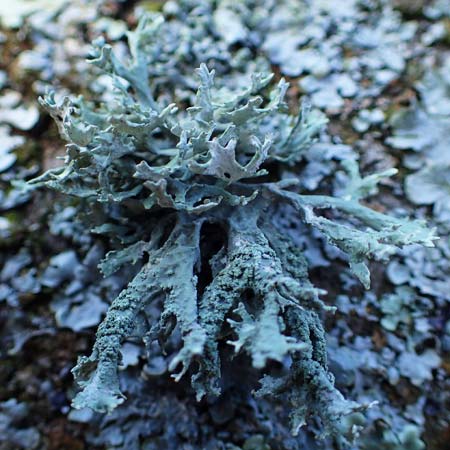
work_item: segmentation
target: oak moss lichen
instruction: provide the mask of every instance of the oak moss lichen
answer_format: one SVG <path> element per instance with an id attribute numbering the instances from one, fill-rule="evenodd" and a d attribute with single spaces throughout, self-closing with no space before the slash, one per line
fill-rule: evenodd
<path id="1" fill-rule="evenodd" d="M 355 160 L 344 161 L 350 182 L 342 197 L 304 193 L 295 173 L 327 124 L 324 116 L 304 105 L 298 117 L 290 114 L 285 100 L 288 84 L 282 79 L 275 84 L 270 73 L 251 73 L 246 87 L 236 83 L 216 61 L 221 77 L 202 63 L 196 71 L 196 84 L 186 76 L 190 62 L 178 47 L 165 45 L 162 16 L 148 15 L 141 20 L 136 30 L 128 35 L 130 59 L 125 65 L 107 44 L 96 42 L 91 63 L 111 77 L 113 89 L 98 102 L 65 98 L 59 103 L 52 93 L 40 101 L 57 123 L 62 137 L 68 142 L 64 167 L 51 170 L 31 182 L 30 186 L 46 186 L 84 200 L 90 208 L 93 232 L 104 235 L 117 247 L 108 253 L 99 268 L 108 276 L 127 264 L 136 266 L 136 275 L 114 301 L 98 330 L 91 356 L 81 356 L 73 372 L 81 390 L 72 401 L 74 406 L 108 413 L 123 402 L 118 375 L 123 341 L 138 329 L 150 353 L 156 339 L 163 348 L 175 332 L 182 337 L 177 353 L 168 364 L 176 381 L 188 373 L 198 399 L 221 394 L 223 356 L 218 346 L 230 345 L 236 354 L 248 354 L 253 367 L 261 371 L 259 395 L 287 394 L 290 403 L 292 428 L 294 434 L 313 415 L 320 418 L 325 433 L 342 434 L 342 417 L 368 407 L 345 399 L 334 386 L 334 377 L 327 368 L 325 335 L 320 315 L 330 309 L 319 299 L 322 292 L 309 281 L 307 260 L 279 219 L 281 211 L 295 211 L 295 220 L 322 233 L 326 240 L 346 254 L 353 274 L 369 289 L 370 279 L 366 258 L 384 258 L 405 244 L 420 243 L 432 247 L 434 236 L 421 221 L 393 218 L 362 205 L 359 200 L 372 193 L 382 175 L 360 177 Z M 217 227 L 223 235 L 218 248 L 205 260 L 201 242 L 207 225 Z M 281 376 L 270 370 L 269 361 L 279 361 L 290 369 Z M 146 313 L 151 303 L 160 305 L 160 318 L 156 322 Z"/>

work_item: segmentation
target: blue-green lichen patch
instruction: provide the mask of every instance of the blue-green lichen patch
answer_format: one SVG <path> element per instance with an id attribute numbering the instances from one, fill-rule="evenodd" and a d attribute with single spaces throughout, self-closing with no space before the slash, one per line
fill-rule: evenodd
<path id="1" fill-rule="evenodd" d="M 2 114 L 0 253 L 0 337 L 2 344 L 0 401 L 17 399 L 4 415 L 6 447 L 33 447 L 37 441 L 16 439 L 24 430 L 32 439 L 40 434 L 38 448 L 180 449 L 373 449 L 444 449 L 446 441 L 439 440 L 448 425 L 449 277 L 448 220 L 446 171 L 448 98 L 446 50 L 448 10 L 444 1 L 391 2 L 386 0 L 330 1 L 253 0 L 240 2 L 200 0 L 131 2 L 73 0 L 50 13 L 40 0 L 41 10 L 27 13 L 19 30 L 1 29 L 0 91 Z M 53 171 L 57 181 L 49 184 L 76 195 L 41 189 L 21 191 L 22 180 L 67 163 L 72 167 Z M 50 83 L 59 91 L 47 103 L 69 145 L 67 152 L 44 108 L 36 121 L 37 94 L 43 95 Z M 431 248 L 416 244 L 397 251 L 399 244 L 411 241 L 425 219 L 441 238 Z M 68 408 L 73 397 L 104 410 L 121 404 L 108 414 Z M 145 10 L 162 12 L 145 19 L 126 45 L 126 31 Z M 77 367 L 78 380 L 84 389 L 77 398 L 70 370 L 79 354 L 87 355 Z M 113 302 L 91 353 L 94 331 Z M 135 290 L 134 279 L 150 288 Z M 162 248 L 170 258 L 161 263 Z M 152 272 L 161 282 L 148 282 Z M 22 414 L 11 420 L 15 406 Z M 418 221 L 403 223 L 408 215 Z"/>
<path id="2" fill-rule="evenodd" d="M 363 206 L 359 200 L 375 191 L 377 182 L 394 171 L 362 178 L 355 163 L 346 162 L 350 182 L 342 197 L 301 194 L 294 167 L 305 159 L 305 153 L 319 138 L 326 122 L 322 115 L 304 106 L 297 117 L 289 113 L 285 99 L 288 84 L 283 79 L 273 84 L 269 73 L 251 73 L 247 85 L 235 87 L 202 63 L 196 71 L 196 86 L 186 86 L 184 95 L 189 107 L 178 106 L 177 89 L 161 90 L 155 70 L 161 64 L 167 64 L 154 49 L 164 38 L 164 17 L 152 15 L 143 17 L 135 31 L 128 34 L 130 57 L 125 64 L 108 45 L 97 42 L 90 62 L 112 77 L 111 99 L 97 107 L 88 100 L 65 98 L 59 103 L 52 93 L 40 101 L 57 123 L 61 136 L 68 142 L 64 167 L 51 170 L 29 183 L 29 188 L 46 186 L 87 201 L 90 208 L 101 211 L 107 223 L 96 229 L 122 243 L 120 248 L 107 254 L 100 266 L 106 276 L 131 263 L 138 272 L 112 303 L 99 329 L 91 356 L 81 356 L 73 372 L 81 389 L 72 402 L 76 408 L 89 407 L 100 412 L 109 412 L 124 401 L 118 377 L 122 344 L 130 337 L 148 306 L 157 301 L 162 306 L 157 321 L 148 320 L 141 334 L 148 347 L 156 338 L 163 347 L 175 331 L 181 338 L 178 349 L 167 365 L 177 382 L 189 371 L 197 399 L 220 395 L 222 358 L 218 346 L 231 345 L 236 354 L 249 354 L 253 368 L 269 370 L 268 362 L 292 359 L 290 373 L 281 377 L 265 372 L 258 395 L 271 395 L 289 391 L 292 429 L 296 435 L 311 415 L 320 417 L 325 434 L 340 435 L 340 418 L 367 408 L 369 402 L 360 404 L 347 400 L 334 386 L 334 377 L 328 370 L 321 314 L 328 309 L 319 298 L 320 291 L 309 282 L 306 258 L 271 217 L 284 205 L 292 205 L 299 221 L 319 231 L 329 243 L 342 250 L 354 275 L 369 289 L 370 279 L 366 258 L 384 259 L 400 246 L 415 243 L 433 246 L 434 235 L 422 222 L 390 217 Z M 224 232 L 222 244 L 209 261 L 203 260 L 200 247 L 202 228 L 206 223 L 215 224 Z M 336 211 L 341 218 L 322 215 L 322 210 Z M 211 278 L 201 291 L 198 284 L 203 283 L 208 268 Z M 222 333 L 228 323 L 230 337 L 224 340 Z M 253 307 L 241 299 L 248 295 Z M 119 222 L 125 230 L 117 235 Z"/>

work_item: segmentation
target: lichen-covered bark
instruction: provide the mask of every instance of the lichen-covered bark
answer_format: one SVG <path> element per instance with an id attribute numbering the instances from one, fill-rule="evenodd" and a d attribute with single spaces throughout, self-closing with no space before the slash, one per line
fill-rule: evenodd
<path id="1" fill-rule="evenodd" d="M 191 83 L 165 86 L 161 95 L 159 70 L 164 66 L 180 83 L 177 46 L 173 46 L 173 62 L 159 60 L 164 39 L 158 32 L 163 23 L 161 16 L 145 17 L 129 36 L 130 64 L 123 64 L 108 46 L 97 45 L 91 62 L 113 78 L 112 100 L 97 107 L 80 99 L 57 102 L 51 94 L 41 101 L 57 121 L 62 137 L 68 141 L 66 164 L 30 182 L 29 187 L 47 186 L 83 199 L 105 218 L 104 234 L 125 246 L 109 253 L 100 266 L 107 275 L 127 264 L 137 264 L 141 270 L 114 301 L 98 332 L 91 357 L 81 357 L 73 372 L 82 390 L 72 402 L 77 408 L 87 406 L 98 411 L 110 411 L 124 400 L 119 388 L 118 371 L 121 347 L 151 300 L 160 300 L 160 318 L 151 322 L 143 337 L 147 344 L 156 339 L 164 346 L 176 330 L 181 337 L 176 353 L 168 363 L 176 381 L 189 371 L 197 397 L 220 395 L 222 357 L 218 348 L 228 344 L 238 354 L 247 353 L 254 369 L 262 374 L 260 394 L 287 393 L 292 409 L 292 428 L 295 433 L 311 414 L 320 417 L 327 432 L 338 434 L 341 417 L 361 407 L 345 400 L 335 387 L 326 362 L 325 339 L 320 315 L 328 310 L 319 298 L 321 292 L 310 283 L 305 257 L 273 217 L 279 207 L 294 206 L 297 222 L 318 230 L 347 256 L 350 268 L 367 289 L 370 281 L 367 258 L 381 258 L 410 243 L 433 245 L 434 234 L 421 222 L 389 217 L 361 205 L 358 201 L 373 190 L 382 176 L 391 175 L 393 171 L 361 178 L 354 161 L 344 164 L 351 182 L 341 198 L 322 195 L 304 195 L 297 180 L 292 180 L 300 163 L 305 162 L 305 153 L 313 146 L 327 119 L 305 106 L 297 116 L 290 115 L 285 100 L 288 84 L 284 80 L 271 84 L 272 74 L 250 73 L 248 87 L 236 86 L 225 77 L 217 77 L 203 62 L 197 70 L 198 90 Z M 206 282 L 201 252 L 201 226 L 205 223 L 219 223 L 224 232 L 223 246 L 208 261 L 212 278 Z M 268 373 L 271 361 L 278 361 L 289 373 L 280 377 Z"/>

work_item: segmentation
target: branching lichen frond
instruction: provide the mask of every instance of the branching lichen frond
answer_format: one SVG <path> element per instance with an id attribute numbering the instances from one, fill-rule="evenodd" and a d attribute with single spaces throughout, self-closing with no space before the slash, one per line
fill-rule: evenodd
<path id="1" fill-rule="evenodd" d="M 327 432 L 338 434 L 340 418 L 362 407 L 345 399 L 335 388 L 333 378 L 327 368 L 325 337 L 320 317 L 328 309 L 319 298 L 321 293 L 309 280 L 307 262 L 301 250 L 275 219 L 279 211 L 289 205 L 299 213 L 295 220 L 320 231 L 329 242 L 343 251 L 354 274 L 369 288 L 368 258 L 383 258 L 401 246 L 414 243 L 433 245 L 433 233 L 421 222 L 390 217 L 359 204 L 359 200 L 374 191 L 380 178 L 393 172 L 362 178 L 353 163 L 346 163 L 351 181 L 343 197 L 305 194 L 289 178 L 323 131 L 326 120 L 322 114 L 305 106 L 298 117 L 290 115 L 284 98 L 289 85 L 283 80 L 273 86 L 271 74 L 254 73 L 245 87 L 236 87 L 202 63 L 197 71 L 197 90 L 185 82 L 182 94 L 169 81 L 163 90 L 160 81 L 165 69 L 171 72 L 171 80 L 186 80 L 177 70 L 179 54 L 161 55 L 163 41 L 160 16 L 144 17 L 136 30 L 129 34 L 130 63 L 121 63 L 109 46 L 98 46 L 91 62 L 113 77 L 114 89 L 111 100 L 95 108 L 80 98 L 57 103 L 52 94 L 41 100 L 58 125 L 62 137 L 68 142 L 65 167 L 50 171 L 31 182 L 30 186 L 46 186 L 87 200 L 93 209 L 98 209 L 113 222 L 119 216 L 133 232 L 121 237 L 117 227 L 104 227 L 104 232 L 116 241 L 127 242 L 126 247 L 113 249 L 99 267 L 108 276 L 124 265 L 134 264 L 139 272 L 113 302 L 99 329 L 91 356 L 80 358 L 73 372 L 81 390 L 72 402 L 76 408 L 89 407 L 100 412 L 110 411 L 124 401 L 118 378 L 121 346 L 151 302 L 161 305 L 160 320 L 151 323 L 143 338 L 147 343 L 156 338 L 164 345 L 176 330 L 181 337 L 178 350 L 168 364 L 176 381 L 189 372 L 197 397 L 220 394 L 222 356 L 218 345 L 227 345 L 237 354 L 248 354 L 252 366 L 262 374 L 260 395 L 283 393 L 289 398 L 294 433 L 313 415 L 320 417 Z M 213 223 L 221 229 L 223 244 L 205 259 L 201 252 L 202 226 Z M 270 360 L 282 364 L 290 372 L 280 378 L 269 372 Z"/>

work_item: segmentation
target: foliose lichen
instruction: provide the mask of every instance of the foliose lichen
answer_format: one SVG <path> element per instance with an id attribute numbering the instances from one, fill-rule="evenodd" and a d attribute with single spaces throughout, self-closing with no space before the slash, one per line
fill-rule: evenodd
<path id="1" fill-rule="evenodd" d="M 141 336 L 151 356 L 157 340 L 162 349 L 175 343 L 177 351 L 169 356 L 168 367 L 177 381 L 189 373 L 197 398 L 220 396 L 223 379 L 221 368 L 231 353 L 248 355 L 250 364 L 260 372 L 260 385 L 257 396 L 287 394 L 290 403 L 292 432 L 297 433 L 311 415 L 321 418 L 324 433 L 341 436 L 346 441 L 342 418 L 370 406 L 345 399 L 334 385 L 334 377 L 328 369 L 325 336 L 321 315 L 334 309 L 320 299 L 322 292 L 309 280 L 307 258 L 279 219 L 281 212 L 292 211 L 297 222 L 317 231 L 347 257 L 351 271 L 367 289 L 371 286 L 367 258 L 384 259 L 404 245 L 417 243 L 432 247 L 435 234 L 421 221 L 388 216 L 362 205 L 361 200 L 373 192 L 382 176 L 393 175 L 394 171 L 361 178 L 355 159 L 344 163 L 350 182 L 341 197 L 305 193 L 296 174 L 307 161 L 306 156 L 324 132 L 326 118 L 303 103 L 298 115 L 291 114 L 285 100 L 289 84 L 283 79 L 276 81 L 271 73 L 251 71 L 240 73 L 240 83 L 235 83 L 233 64 L 247 54 L 221 58 L 221 48 L 199 48 L 195 33 L 208 25 L 198 17 L 192 21 L 191 33 L 167 37 L 172 25 L 159 15 L 143 16 L 136 30 L 128 34 L 129 58 L 125 64 L 103 41 L 96 41 L 90 63 L 111 77 L 113 89 L 99 101 L 64 98 L 61 102 L 51 93 L 40 101 L 57 123 L 61 135 L 67 142 L 65 163 L 29 183 L 30 187 L 46 186 L 80 199 L 93 233 L 104 236 L 114 247 L 98 265 L 106 277 L 126 266 L 134 266 L 134 276 L 113 302 L 99 328 L 91 355 L 80 357 L 73 373 L 81 390 L 72 401 L 75 408 L 88 407 L 99 412 L 110 412 L 126 400 L 121 391 L 118 374 L 123 342 L 132 334 Z M 281 376 L 272 364 L 275 360 L 289 368 Z M 160 315 L 155 319 L 149 312 L 150 305 L 158 305 Z M 195 84 L 189 74 L 198 62 Z"/>

